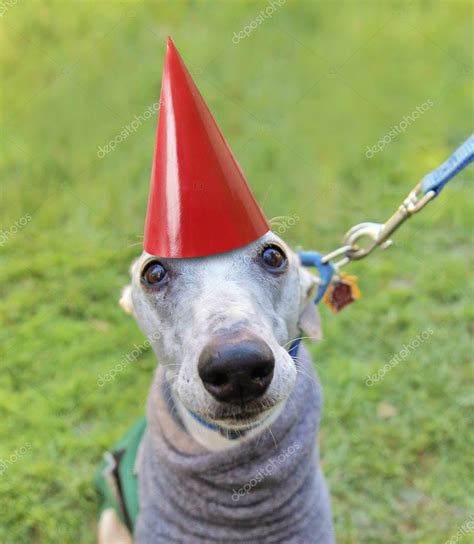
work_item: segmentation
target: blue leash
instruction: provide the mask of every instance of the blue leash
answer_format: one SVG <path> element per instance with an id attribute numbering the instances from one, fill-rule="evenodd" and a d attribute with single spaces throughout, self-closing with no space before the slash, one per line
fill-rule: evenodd
<path id="1" fill-rule="evenodd" d="M 471 135 L 444 163 L 423 178 L 408 195 L 392 216 L 384 223 L 363 222 L 351 228 L 343 238 L 343 246 L 323 258 L 324 262 L 341 253 L 345 256 L 334 266 L 338 269 L 353 260 L 359 260 L 370 254 L 376 247 L 381 246 L 383 250 L 391 245 L 390 237 L 406 220 L 423 209 L 427 204 L 437 196 L 448 182 L 457 174 L 469 165 L 474 159 L 474 135 Z M 362 238 L 369 238 L 370 242 L 360 246 L 356 243 Z"/>
<path id="2" fill-rule="evenodd" d="M 442 164 L 432 172 L 428 174 L 421 180 L 420 184 L 421 190 L 425 194 L 433 190 L 437 196 L 447 183 L 458 173 L 474 160 L 474 133 Z"/>

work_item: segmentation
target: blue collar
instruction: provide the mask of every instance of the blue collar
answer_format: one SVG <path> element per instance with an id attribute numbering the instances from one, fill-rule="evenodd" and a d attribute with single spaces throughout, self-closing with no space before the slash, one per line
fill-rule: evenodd
<path id="1" fill-rule="evenodd" d="M 191 416 L 195 420 L 207 429 L 220 432 L 222 434 L 226 430 L 215 424 L 210 423 L 203 419 L 195 413 L 190 410 L 186 409 Z"/>

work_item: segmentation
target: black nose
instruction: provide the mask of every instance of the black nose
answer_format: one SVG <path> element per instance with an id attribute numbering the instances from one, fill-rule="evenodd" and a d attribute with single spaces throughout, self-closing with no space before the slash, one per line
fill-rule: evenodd
<path id="1" fill-rule="evenodd" d="M 242 407 L 246 403 L 259 397 L 265 392 L 272 380 L 275 362 L 273 352 L 265 342 L 257 338 L 241 337 L 217 337 L 205 347 L 199 358 L 198 369 L 199 375 L 206 390 L 218 400 L 223 402 L 237 404 Z"/>

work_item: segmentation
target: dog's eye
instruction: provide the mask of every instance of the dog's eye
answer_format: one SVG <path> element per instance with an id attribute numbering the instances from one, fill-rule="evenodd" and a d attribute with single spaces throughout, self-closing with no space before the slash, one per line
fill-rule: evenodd
<path id="1" fill-rule="evenodd" d="M 142 281 L 145 285 L 150 286 L 154 286 L 162 282 L 165 278 L 167 273 L 165 269 L 162 264 L 156 261 L 150 261 L 145 267 L 142 272 Z"/>
<path id="2" fill-rule="evenodd" d="M 268 246 L 262 251 L 261 256 L 263 263 L 269 268 L 273 270 L 282 270 L 285 266 L 287 262 L 287 258 L 283 251 L 279 247 L 275 246 Z"/>

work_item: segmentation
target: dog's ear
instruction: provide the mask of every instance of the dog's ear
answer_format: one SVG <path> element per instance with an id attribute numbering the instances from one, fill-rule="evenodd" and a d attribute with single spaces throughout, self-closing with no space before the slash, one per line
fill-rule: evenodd
<path id="1" fill-rule="evenodd" d="M 319 278 L 310 273 L 306 268 L 300 266 L 299 270 L 300 282 L 300 291 L 301 295 L 300 314 L 298 324 L 299 328 L 312 340 L 315 342 L 319 342 L 322 338 L 322 333 L 320 317 L 318 310 L 313 301 L 315 295 L 316 289 L 320 282 Z"/>
<path id="2" fill-rule="evenodd" d="M 128 314 L 136 317 L 136 315 L 133 304 L 132 293 L 132 287 L 130 283 L 122 289 L 121 296 L 119 300 L 119 304 L 124 311 Z M 137 259 L 132 262 L 129 269 L 129 273 L 132 278 L 139 259 Z"/>
<path id="3" fill-rule="evenodd" d="M 130 284 L 122 289 L 121 297 L 119 301 L 119 304 L 122 308 L 127 314 L 135 316 L 135 313 L 133 305 L 132 294 L 132 288 Z"/>

